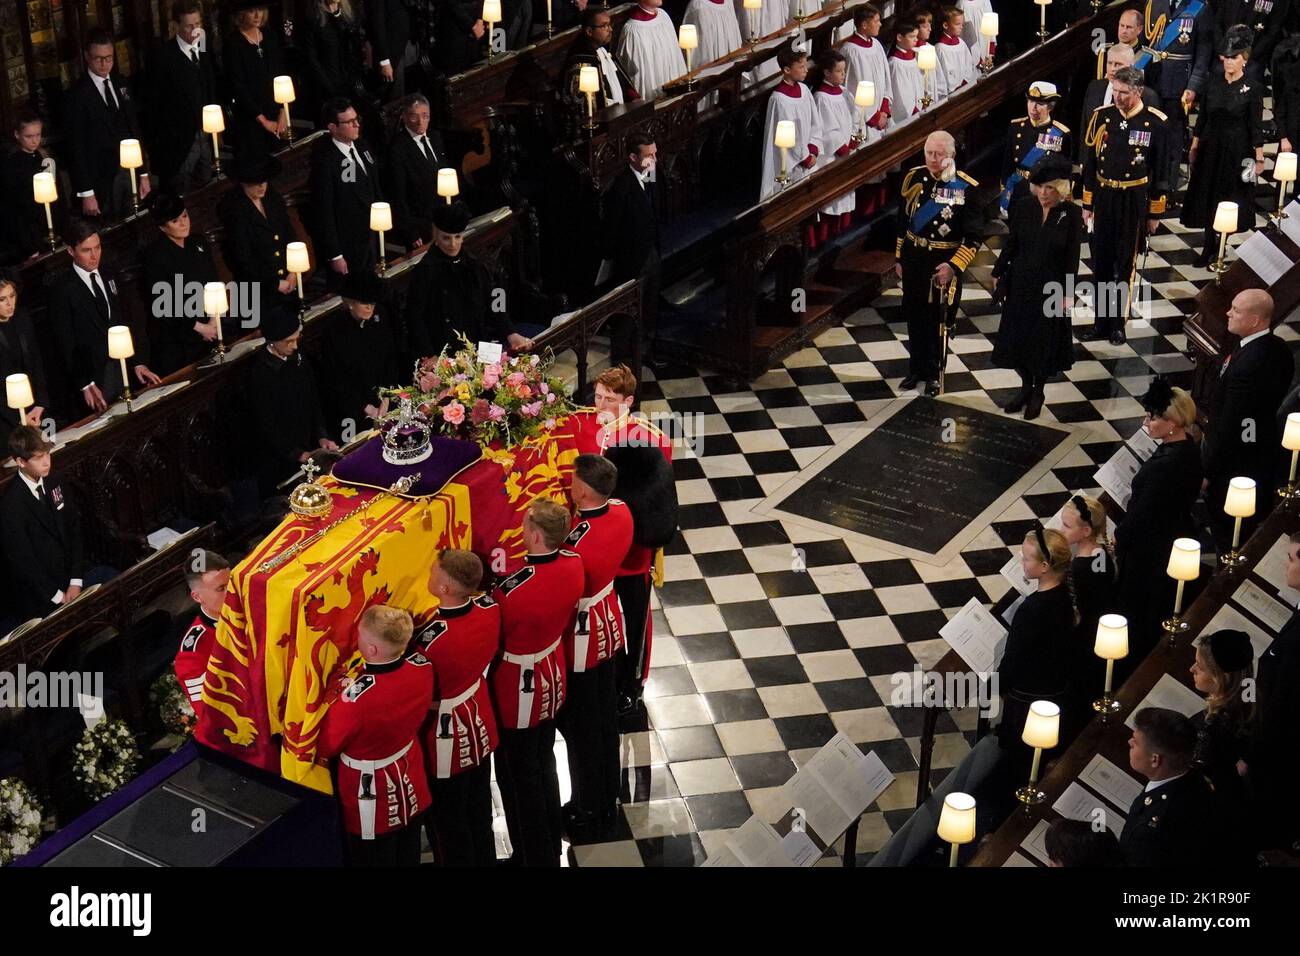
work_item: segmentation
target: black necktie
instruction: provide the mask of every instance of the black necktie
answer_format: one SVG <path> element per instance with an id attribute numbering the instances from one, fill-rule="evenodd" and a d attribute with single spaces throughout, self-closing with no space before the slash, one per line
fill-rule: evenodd
<path id="1" fill-rule="evenodd" d="M 198 53 L 196 49 L 191 49 L 190 54 L 190 58 L 193 63 L 197 67 L 195 68 L 199 67 L 199 58 Z"/>
<path id="2" fill-rule="evenodd" d="M 39 500 L 43 503 L 46 501 L 46 495 L 44 487 L 43 481 L 38 483 L 37 487 L 37 491 Z"/>
<path id="3" fill-rule="evenodd" d="M 360 172 L 368 177 L 368 173 L 361 160 L 354 146 L 350 150 L 353 161 Z"/>
<path id="4" fill-rule="evenodd" d="M 430 163 L 436 166 L 436 158 L 427 139 L 427 136 L 422 136 L 420 139 L 421 152 L 422 151 Z"/>
<path id="5" fill-rule="evenodd" d="M 114 92 L 113 92 L 110 79 L 102 79 L 102 90 L 106 105 L 113 110 L 118 110 L 118 103 Z"/>
<path id="6" fill-rule="evenodd" d="M 107 299 L 99 279 L 97 272 L 91 272 L 91 278 L 92 290 L 95 300 L 96 307 L 104 323 L 107 324 L 109 320 L 109 307 Z"/>

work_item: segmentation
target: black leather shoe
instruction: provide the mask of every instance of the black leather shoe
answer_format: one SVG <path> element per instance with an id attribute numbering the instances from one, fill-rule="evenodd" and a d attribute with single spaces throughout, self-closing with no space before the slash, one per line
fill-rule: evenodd
<path id="1" fill-rule="evenodd" d="M 1101 340 L 1105 338 L 1104 334 L 1098 331 L 1094 328 L 1085 328 L 1077 333 L 1077 338 L 1082 342 L 1088 342 Z"/>
<path id="2" fill-rule="evenodd" d="M 1028 400 L 1030 390 L 1023 387 L 1018 393 L 1006 403 L 1000 406 L 1002 410 L 1009 414 L 1014 414 L 1019 412 L 1024 409 Z"/>
<path id="3" fill-rule="evenodd" d="M 1117 330 L 1111 333 L 1109 340 L 1111 345 L 1122 345 L 1126 343 L 1126 333 L 1122 330 Z"/>
<path id="4" fill-rule="evenodd" d="M 919 378 L 914 374 L 909 374 L 899 382 L 899 386 L 900 390 L 910 390 L 915 388 L 919 382 Z"/>
<path id="5" fill-rule="evenodd" d="M 940 387 L 938 381 L 931 381 L 926 384 L 925 393 L 929 397 L 937 397 L 940 393 Z"/>
<path id="6" fill-rule="evenodd" d="M 1031 420 L 1037 418 L 1042 409 L 1044 398 L 1043 392 L 1039 390 L 1035 389 L 1029 397 L 1024 413 L 1024 420 Z"/>
<path id="7" fill-rule="evenodd" d="M 619 697 L 617 713 L 619 717 L 627 717 L 633 715 L 637 710 L 640 704 L 640 695 L 634 695 L 624 694 Z"/>

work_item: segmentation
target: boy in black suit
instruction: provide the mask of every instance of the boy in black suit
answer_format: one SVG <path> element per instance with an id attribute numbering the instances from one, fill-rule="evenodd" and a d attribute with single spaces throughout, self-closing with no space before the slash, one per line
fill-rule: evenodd
<path id="1" fill-rule="evenodd" d="M 136 106 L 125 83 L 113 73 L 114 49 L 111 37 L 104 30 L 95 29 L 86 38 L 84 53 L 87 70 L 67 94 L 66 121 L 73 186 L 84 216 L 100 216 L 109 221 L 125 217 L 132 212 L 129 172 L 120 166 L 120 140 L 141 138 Z M 148 195 L 150 187 L 148 172 L 137 171 L 140 199 Z"/>
<path id="2" fill-rule="evenodd" d="M 24 618 L 47 616 L 63 604 L 76 600 L 90 575 L 86 573 L 79 516 L 57 481 L 50 479 L 52 444 L 45 440 L 40 430 L 31 426 L 20 426 L 10 434 L 7 450 L 17 463 L 17 473 L 0 498 L 0 523 L 3 527 L 3 549 L 13 584 L 13 596 Z M 95 574 L 101 581 L 112 575 Z"/>
<path id="3" fill-rule="evenodd" d="M 54 333 L 72 385 L 80 393 L 80 403 L 73 401 L 73 408 L 83 407 L 100 414 L 123 390 L 119 361 L 109 358 L 107 334 L 110 326 L 132 325 L 122 309 L 115 278 L 100 269 L 102 250 L 97 224 L 84 219 L 74 219 L 64 239 L 73 266 L 50 291 L 48 310 Z M 149 344 L 143 327 L 131 327 L 135 355 L 128 361 L 140 385 L 158 384 L 161 379 L 148 368 Z"/>
<path id="4" fill-rule="evenodd" d="M 331 291 L 337 291 L 350 271 L 373 269 L 377 261 L 377 241 L 370 227 L 370 208 L 372 203 L 383 199 L 378 166 L 373 154 L 361 139 L 361 121 L 351 101 L 338 97 L 327 102 L 322 111 L 331 138 L 321 142 L 313 153 L 310 176 L 312 211 L 310 232 L 316 257 Z"/>
<path id="5" fill-rule="evenodd" d="M 1272 333 L 1273 300 L 1267 291 L 1251 288 L 1235 295 L 1227 314 L 1227 331 L 1241 339 L 1238 349 L 1227 357 L 1221 369 L 1208 413 L 1209 423 L 1203 447 L 1205 497 L 1216 547 L 1221 553 L 1231 545 L 1233 520 L 1222 512 L 1230 478 L 1248 477 L 1256 481 L 1257 517 L 1243 521 L 1243 541 L 1247 537 L 1253 524 L 1267 515 L 1273 503 L 1275 482 L 1275 450 L 1280 443 L 1276 414 L 1290 386 L 1296 367 L 1289 347 Z"/>
<path id="6" fill-rule="evenodd" d="M 653 138 L 644 133 L 636 133 L 628 139 L 628 166 L 615 176 L 603 198 L 601 248 L 607 252 L 596 281 L 598 285 L 607 279 L 615 286 L 638 276 L 642 277 L 642 326 L 639 331 L 629 321 L 611 330 L 611 366 L 631 362 L 633 337 L 640 333 L 646 342 L 646 364 L 653 368 L 658 364 L 653 357 L 660 282 L 660 232 L 656 214 L 654 176 L 657 148 Z"/>
<path id="7" fill-rule="evenodd" d="M 175 37 L 164 42 L 154 55 L 149 71 L 154 127 L 150 145 L 156 173 L 161 184 L 179 196 L 206 183 L 212 178 L 212 138 L 202 130 L 202 111 L 204 106 L 218 103 L 215 57 L 210 50 L 200 49 L 204 38 L 201 0 L 173 0 L 170 17 L 175 25 Z"/>

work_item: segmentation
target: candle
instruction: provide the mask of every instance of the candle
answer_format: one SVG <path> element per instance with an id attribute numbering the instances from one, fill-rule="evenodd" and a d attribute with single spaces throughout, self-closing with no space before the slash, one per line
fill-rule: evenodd
<path id="1" fill-rule="evenodd" d="M 392 217 L 390 204 L 386 202 L 373 202 L 370 208 L 370 229 L 378 233 L 379 241 L 379 250 L 380 270 L 382 274 L 386 265 L 384 233 L 392 228 Z"/>
<path id="2" fill-rule="evenodd" d="M 305 242 L 290 242 L 286 248 L 286 269 L 296 276 L 297 288 L 301 306 L 303 299 L 303 291 L 302 274 L 310 270 L 310 265 L 308 252 Z"/>
<path id="3" fill-rule="evenodd" d="M 34 201 L 44 205 L 48 229 L 52 236 L 53 231 L 52 218 L 50 205 L 58 198 L 56 180 L 51 172 L 41 172 L 33 175 L 33 191 Z"/>
<path id="4" fill-rule="evenodd" d="M 918 68 L 924 72 L 934 71 L 937 66 L 937 56 L 935 48 L 930 44 L 926 44 L 918 48 L 917 53 L 917 62 Z"/>
<path id="5" fill-rule="evenodd" d="M 1276 158 L 1274 173 L 1274 180 L 1281 182 L 1295 182 L 1297 175 L 1297 155 L 1293 152 L 1280 152 Z"/>
<path id="6" fill-rule="evenodd" d="M 120 361 L 124 390 L 129 398 L 129 381 L 126 360 L 134 355 L 134 350 L 130 327 L 122 325 L 109 327 L 108 332 L 108 353 L 109 357 Z"/>
<path id="7" fill-rule="evenodd" d="M 995 43 L 999 28 L 999 15 L 995 12 L 986 12 L 981 19 L 980 26 L 980 33 L 987 44 L 987 58 L 991 60 L 995 52 Z"/>
<path id="8" fill-rule="evenodd" d="M 210 104 L 202 107 L 202 116 L 203 132 L 215 135 L 225 130 L 224 121 L 224 116 L 221 106 L 217 104 Z"/>
<path id="9" fill-rule="evenodd" d="M 1034 0 L 1040 7 L 1040 36 L 1045 37 L 1047 33 L 1046 24 L 1046 12 L 1047 6 L 1051 4 L 1051 0 Z"/>
<path id="10" fill-rule="evenodd" d="M 1222 201 L 1218 203 L 1213 222 L 1213 229 L 1217 232 L 1227 234 L 1235 233 L 1237 229 L 1238 217 L 1238 204 L 1230 201 Z"/>
<path id="11" fill-rule="evenodd" d="M 228 310 L 228 299 L 226 286 L 220 282 L 207 282 L 203 289 L 205 314 L 209 315 L 216 326 L 219 346 L 224 346 L 220 316 Z"/>
<path id="12" fill-rule="evenodd" d="M 747 12 L 747 16 L 749 32 L 749 41 L 752 45 L 757 39 L 755 23 L 760 11 L 762 7 L 762 0 L 743 0 L 743 9 Z"/>
<path id="13" fill-rule="evenodd" d="M 855 95 L 855 104 L 861 108 L 865 108 L 873 106 L 875 101 L 875 89 L 874 82 L 867 80 L 863 80 L 858 83 Z"/>
<path id="14" fill-rule="evenodd" d="M 280 105 L 286 105 L 296 101 L 295 89 L 292 78 L 287 75 L 281 75 L 273 78 L 273 100 Z"/>
<path id="15" fill-rule="evenodd" d="M 1293 412 L 1287 415 L 1282 442 L 1283 448 L 1292 452 L 1289 477 L 1289 483 L 1294 484 L 1296 478 L 1297 460 L 1300 455 L 1300 413 Z"/>
<path id="16" fill-rule="evenodd" d="M 6 387 L 7 407 L 19 411 L 20 424 L 26 424 L 26 409 L 36 404 L 28 375 L 24 373 L 14 373 L 6 377 Z"/>
<path id="17" fill-rule="evenodd" d="M 783 149 L 793 148 L 795 145 L 796 130 L 794 121 L 790 120 L 780 120 L 777 124 L 773 144 Z"/>
<path id="18" fill-rule="evenodd" d="M 119 157 L 120 167 L 129 169 L 133 199 L 137 194 L 137 176 L 136 172 L 143 164 L 142 152 L 139 140 L 135 139 L 122 139 L 119 144 Z"/>
<path id="19" fill-rule="evenodd" d="M 453 198 L 459 194 L 458 177 L 457 171 L 453 168 L 440 168 L 437 173 L 437 194 L 445 199 L 448 204 L 452 202 Z M 594 73 L 595 67 L 586 67 L 582 69 L 591 69 Z"/>

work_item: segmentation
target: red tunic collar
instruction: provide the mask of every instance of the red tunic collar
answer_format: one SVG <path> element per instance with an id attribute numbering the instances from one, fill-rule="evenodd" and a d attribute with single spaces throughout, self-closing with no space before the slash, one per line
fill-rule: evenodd
<path id="1" fill-rule="evenodd" d="M 873 38 L 864 36 L 856 32 L 847 39 L 856 45 L 870 49 L 874 44 Z"/>
<path id="2" fill-rule="evenodd" d="M 653 21 L 658 16 L 658 10 L 647 10 L 643 7 L 639 6 L 631 13 L 631 19 L 637 20 L 643 22 Z"/>
<path id="3" fill-rule="evenodd" d="M 916 56 L 915 50 L 908 51 L 900 48 L 894 48 L 891 54 L 894 57 L 905 60 L 914 60 Z"/>
<path id="4" fill-rule="evenodd" d="M 835 86 L 829 83 L 823 82 L 817 91 L 834 95 L 843 95 L 843 88 L 839 86 Z"/>
<path id="5" fill-rule="evenodd" d="M 803 84 L 793 83 L 789 83 L 783 80 L 777 86 L 776 91 L 793 98 L 801 98 L 802 93 L 800 88 Z"/>
<path id="6" fill-rule="evenodd" d="M 950 36 L 946 34 L 941 34 L 939 41 L 946 45 L 956 45 L 961 42 L 960 38 L 955 36 Z"/>

